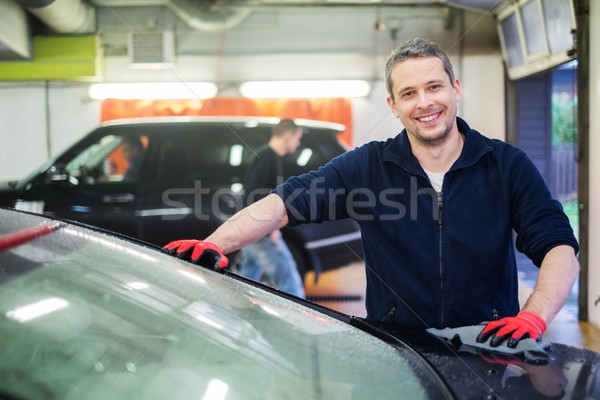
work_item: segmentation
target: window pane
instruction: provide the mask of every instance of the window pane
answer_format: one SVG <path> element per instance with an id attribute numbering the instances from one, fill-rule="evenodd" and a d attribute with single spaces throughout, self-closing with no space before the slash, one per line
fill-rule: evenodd
<path id="1" fill-rule="evenodd" d="M 575 28 L 572 24 L 571 11 L 569 3 L 569 0 L 543 0 L 542 4 L 546 27 L 550 52 L 554 53 L 571 48 L 573 44 L 573 38 L 570 30 Z"/>
<path id="2" fill-rule="evenodd" d="M 506 55 L 507 57 L 508 68 L 516 66 L 523 65 L 525 61 L 524 58 L 520 40 L 517 22 L 517 18 L 515 14 L 512 14 L 501 22 L 501 28 L 504 41 Z"/>
<path id="3" fill-rule="evenodd" d="M 137 181 L 142 171 L 142 164 L 149 139 L 144 135 L 135 135 L 125 136 L 110 134 L 102 137 L 80 152 L 67 162 L 66 170 L 69 174 L 71 183 L 79 185 L 87 185 L 126 181 Z"/>
<path id="4" fill-rule="evenodd" d="M 521 15 L 523 23 L 523 27 L 527 49 L 527 53 L 530 55 L 538 53 L 545 52 L 545 36 L 542 27 L 541 11 L 538 6 L 538 1 L 532 1 L 521 8 Z"/>
<path id="5" fill-rule="evenodd" d="M 67 162 L 66 169 L 71 179 L 71 183 L 76 184 L 93 184 L 108 172 L 110 167 L 104 163 L 107 157 L 119 147 L 123 140 L 121 136 L 111 135 L 106 135 L 95 142 L 76 155 L 74 158 Z"/>

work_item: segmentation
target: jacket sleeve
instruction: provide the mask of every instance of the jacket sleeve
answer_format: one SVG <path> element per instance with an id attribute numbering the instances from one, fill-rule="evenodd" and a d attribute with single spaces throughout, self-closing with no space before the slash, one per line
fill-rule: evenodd
<path id="1" fill-rule="evenodd" d="M 355 187 L 359 187 L 362 177 L 363 160 L 365 156 L 362 148 L 358 148 L 338 156 L 325 165 L 316 170 L 291 178 L 274 189 L 272 193 L 278 194 L 284 201 L 289 221 L 289 226 L 294 226 L 304 223 L 310 223 L 349 218 L 346 205 L 348 195 Z"/>
<path id="2" fill-rule="evenodd" d="M 559 245 L 567 245 L 572 246 L 577 254 L 579 247 L 568 219 L 563 210 L 561 203 L 553 199 L 540 173 L 524 152 L 519 151 L 516 160 L 511 167 L 510 178 L 511 223 L 517 234 L 516 244 L 517 250 L 527 255 L 536 266 L 540 266 L 546 254 L 553 248 Z"/>

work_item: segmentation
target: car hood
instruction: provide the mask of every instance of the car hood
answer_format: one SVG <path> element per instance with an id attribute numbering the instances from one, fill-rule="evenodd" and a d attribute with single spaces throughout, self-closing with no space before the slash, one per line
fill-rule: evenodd
<path id="1" fill-rule="evenodd" d="M 414 347 L 433 367 L 444 379 L 452 392 L 459 398 L 481 398 L 481 393 L 486 393 L 488 399 L 555 399 L 600 398 L 600 354 L 584 349 L 553 342 L 546 349 L 548 360 L 536 363 L 529 362 L 521 356 L 508 355 L 486 351 L 454 341 L 447 341 L 421 331 L 397 329 L 379 324 L 379 328 Z"/>
<path id="2" fill-rule="evenodd" d="M 306 301 L 256 285 L 233 274 L 210 271 L 138 244 L 71 223 L 0 208 L 0 327 L 0 337 L 12 339 L 0 341 L 0 394 L 19 398 L 76 399 L 84 392 L 86 398 L 124 398 L 165 399 L 220 398 L 237 399 L 268 399 L 291 398 L 321 400 L 335 398 L 372 399 L 395 398 L 398 393 L 409 399 L 451 398 L 444 385 L 423 358 L 397 340 L 385 342 L 347 324 L 347 316 L 330 315 Z"/>
<path id="3" fill-rule="evenodd" d="M 433 399 L 451 398 L 472 399 L 600 398 L 600 353 L 554 343 L 548 348 L 549 360 L 542 364 L 530 364 L 517 357 L 488 353 L 457 343 L 445 341 L 421 331 L 399 329 L 342 314 L 269 288 L 228 272 L 219 273 L 198 267 L 139 244 L 75 224 L 0 208 L 0 295 L 0 337 L 11 338 L 0 343 L 0 393 L 10 393 L 25 398 L 79 398 L 85 392 L 87 398 L 197 398 L 215 386 L 229 390 L 230 398 L 257 399 L 280 398 L 324 399 L 337 398 L 370 399 L 390 398 Z"/>

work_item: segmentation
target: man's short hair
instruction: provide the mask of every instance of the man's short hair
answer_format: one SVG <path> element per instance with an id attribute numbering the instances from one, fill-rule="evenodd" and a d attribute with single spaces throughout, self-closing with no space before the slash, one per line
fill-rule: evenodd
<path id="1" fill-rule="evenodd" d="M 296 132 L 299 127 L 298 126 L 292 119 L 282 119 L 279 123 L 273 126 L 272 131 L 272 135 L 275 136 L 281 136 L 287 132 L 291 131 L 292 132 Z"/>
<path id="2" fill-rule="evenodd" d="M 395 65 L 400 62 L 413 58 L 422 57 L 435 57 L 441 60 L 445 71 L 453 85 L 455 80 L 455 75 L 453 67 L 447 55 L 437 43 L 421 38 L 414 38 L 406 41 L 400 44 L 391 54 L 385 66 L 385 78 L 387 91 L 391 99 L 394 100 L 393 87 L 393 83 L 391 77 L 391 73 Z"/>

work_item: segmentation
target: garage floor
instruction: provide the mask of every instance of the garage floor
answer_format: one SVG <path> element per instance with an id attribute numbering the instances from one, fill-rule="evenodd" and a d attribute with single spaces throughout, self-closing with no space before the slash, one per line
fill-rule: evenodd
<path id="1" fill-rule="evenodd" d="M 365 282 L 364 263 L 354 263 L 340 269 L 323 273 L 319 277 L 318 283 L 314 284 L 314 275 L 310 273 L 306 275 L 305 286 L 307 297 L 314 302 L 344 313 L 364 317 L 366 313 L 364 303 Z M 576 347 L 585 348 L 600 352 L 600 330 L 589 323 L 579 322 L 573 307 L 565 307 L 552 322 L 544 335 L 545 340 L 571 345 Z M 520 281 L 520 298 L 523 302 L 529 295 L 531 291 L 530 285 L 525 281 Z"/>

